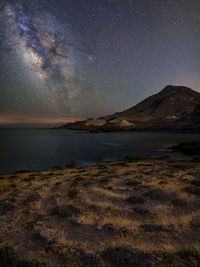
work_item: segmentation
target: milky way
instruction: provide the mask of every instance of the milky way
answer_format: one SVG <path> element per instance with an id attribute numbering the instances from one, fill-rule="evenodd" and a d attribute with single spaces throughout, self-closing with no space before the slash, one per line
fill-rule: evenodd
<path id="1" fill-rule="evenodd" d="M 160 90 L 167 84 L 183 84 L 199 91 L 200 87 L 200 54 L 199 50 L 200 36 L 200 0 L 154 0 L 150 1 L 142 0 L 79 0 L 75 1 L 69 0 L 11 0 L 1 2 L 0 58 L 1 62 L 0 77 L 0 122 L 33 123 L 46 120 L 56 122 L 103 115 L 122 110 L 132 106 L 144 98 Z"/>

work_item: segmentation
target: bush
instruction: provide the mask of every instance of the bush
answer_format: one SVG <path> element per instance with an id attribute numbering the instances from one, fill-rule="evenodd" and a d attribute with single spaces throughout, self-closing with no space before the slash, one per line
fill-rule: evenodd
<path id="1" fill-rule="evenodd" d="M 38 192 L 35 192 L 31 193 L 31 194 L 27 196 L 26 201 L 27 202 L 33 202 L 38 201 L 41 197 L 39 193 Z"/>
<path id="2" fill-rule="evenodd" d="M 107 247 L 103 252 L 103 258 L 108 261 L 115 266 L 122 267 L 126 267 L 143 266 L 149 266 L 147 261 L 145 264 L 145 260 L 146 260 L 150 258 L 149 255 L 142 252 L 136 249 L 133 250 L 133 249 L 126 247 Z"/>
<path id="3" fill-rule="evenodd" d="M 152 190 L 151 190 L 147 192 L 146 192 L 142 195 L 145 197 L 147 197 L 153 200 L 158 199 L 160 199 L 164 194 L 164 192 L 160 189 L 154 189 Z"/>
<path id="4" fill-rule="evenodd" d="M 178 198 L 176 198 L 171 201 L 172 205 L 178 207 L 182 207 L 186 205 L 187 203 L 184 199 Z"/>
<path id="5" fill-rule="evenodd" d="M 63 205 L 59 206 L 54 209 L 54 214 L 58 215 L 59 217 L 66 218 L 72 215 L 79 213 L 79 210 L 73 205 L 69 204 L 67 205 Z"/>
<path id="6" fill-rule="evenodd" d="M 75 188 L 71 189 L 68 193 L 68 195 L 72 198 L 76 197 L 79 193 L 79 190 Z"/>
<path id="7" fill-rule="evenodd" d="M 16 255 L 14 250 L 13 247 L 9 246 L 4 246 L 0 247 L 0 266 L 5 267 L 38 267 L 43 266 L 38 263 L 32 263 L 26 260 L 18 258 Z"/>
<path id="8" fill-rule="evenodd" d="M 183 191 L 187 193 L 196 195 L 200 195 L 200 187 L 199 187 L 193 185 L 183 188 Z"/>
<path id="9" fill-rule="evenodd" d="M 145 232 L 152 232 L 156 231 L 155 232 L 165 231 L 168 229 L 164 226 L 159 224 L 143 224 L 145 225 L 140 225 L 140 228 Z"/>
<path id="10" fill-rule="evenodd" d="M 9 199 L 5 199 L 1 201 L 0 204 L 0 211 L 4 213 L 9 212 L 7 211 L 12 211 L 14 209 L 14 205 L 11 203 L 14 202 L 9 200 Z"/>
<path id="11" fill-rule="evenodd" d="M 144 199 L 141 197 L 136 196 L 132 196 L 128 198 L 127 197 L 126 201 L 131 203 L 134 204 L 144 204 Z"/>
<path id="12" fill-rule="evenodd" d="M 198 186 L 200 187 L 200 180 L 193 180 L 191 183 L 191 185 Z"/>
<path id="13" fill-rule="evenodd" d="M 141 184 L 141 182 L 137 181 L 129 180 L 126 184 L 129 186 L 136 186 Z"/>

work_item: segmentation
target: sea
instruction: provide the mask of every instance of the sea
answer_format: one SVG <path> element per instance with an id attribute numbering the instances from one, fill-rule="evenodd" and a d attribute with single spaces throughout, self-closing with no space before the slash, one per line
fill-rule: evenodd
<path id="1" fill-rule="evenodd" d="M 42 170 L 58 166 L 64 166 L 70 163 L 74 163 L 78 166 L 94 165 L 98 163 L 117 160 L 129 156 L 140 156 L 144 157 L 149 156 L 162 156 L 167 155 L 171 157 L 181 158 L 183 155 L 176 153 L 171 153 L 170 147 L 183 141 L 200 141 L 200 134 L 149 132 L 114 132 L 92 133 L 81 131 L 77 131 L 65 129 L 0 129 L 0 174 L 10 173 L 22 170 Z"/>

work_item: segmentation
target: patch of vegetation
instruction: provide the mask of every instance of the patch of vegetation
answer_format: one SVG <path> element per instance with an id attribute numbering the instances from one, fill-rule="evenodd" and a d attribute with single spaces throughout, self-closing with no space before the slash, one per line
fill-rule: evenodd
<path id="1" fill-rule="evenodd" d="M 143 194 L 144 197 L 147 197 L 153 200 L 159 199 L 164 196 L 164 194 L 163 190 L 159 189 L 154 189 L 149 191 L 148 191 Z"/>
<path id="2" fill-rule="evenodd" d="M 17 186 L 16 183 L 11 183 L 10 186 L 11 187 L 15 188 Z"/>
<path id="3" fill-rule="evenodd" d="M 26 201 L 27 202 L 33 202 L 38 201 L 41 197 L 39 193 L 38 192 L 35 192 L 31 193 L 31 194 L 27 196 Z"/>
<path id="4" fill-rule="evenodd" d="M 76 197 L 79 193 L 79 190 L 75 188 L 72 188 L 68 193 L 68 195 L 72 198 Z"/>
<path id="5" fill-rule="evenodd" d="M 115 266 L 121 267 L 125 267 L 144 266 L 148 266 L 147 262 L 145 265 L 145 260 L 149 259 L 150 257 L 149 255 L 136 249 L 133 250 L 133 249 L 126 247 L 108 247 L 103 251 L 102 255 L 105 260 L 108 261 Z"/>
<path id="6" fill-rule="evenodd" d="M 173 253 L 166 252 L 162 253 L 163 261 L 164 264 L 168 264 L 166 265 L 168 266 L 199 266 L 200 258 L 200 254 L 196 249 L 192 248 L 184 248 L 180 250 Z M 185 263 L 184 265 L 183 264 L 183 259 Z M 163 265 L 163 266 L 167 266 L 165 265 Z"/>
<path id="7" fill-rule="evenodd" d="M 194 156 L 193 158 L 192 156 L 191 162 L 200 162 L 200 156 Z"/>
<path id="8" fill-rule="evenodd" d="M 141 184 L 141 182 L 132 180 L 129 180 L 126 184 L 129 186 L 137 186 Z"/>
<path id="9" fill-rule="evenodd" d="M 109 179 L 108 178 L 104 178 L 99 181 L 101 183 L 108 183 L 109 181 Z"/>
<path id="10" fill-rule="evenodd" d="M 200 180 L 193 180 L 191 183 L 191 185 L 198 186 L 200 187 Z"/>
<path id="11" fill-rule="evenodd" d="M 15 179 L 19 176 L 15 175 L 10 175 L 12 176 L 7 177 L 12 180 L 13 179 Z"/>
<path id="12" fill-rule="evenodd" d="M 71 162 L 73 163 L 70 163 L 64 166 L 67 168 L 75 168 L 76 167 L 75 163 Z"/>
<path id="13" fill-rule="evenodd" d="M 180 258 L 186 260 L 184 261 L 192 262 L 192 260 L 195 260 L 199 262 L 200 264 L 200 254 L 196 249 L 188 248 L 184 248 L 186 249 L 179 250 L 177 253 L 177 254 Z"/>
<path id="14" fill-rule="evenodd" d="M 73 182 L 74 184 L 75 182 L 75 184 L 84 180 L 84 178 L 82 177 L 76 177 Z"/>
<path id="15" fill-rule="evenodd" d="M 58 181 L 60 182 L 56 182 L 55 185 L 56 186 L 60 186 L 58 185 L 62 184 L 62 181 Z"/>
<path id="16" fill-rule="evenodd" d="M 183 191 L 187 193 L 196 195 L 200 195 L 200 187 L 192 185 L 184 188 L 183 187 Z"/>
<path id="17" fill-rule="evenodd" d="M 14 247 L 8 246 L 4 246 L 0 247 L 0 266 L 5 267 L 37 267 L 42 266 L 38 263 L 32 263 L 26 260 L 22 259 L 21 259 L 18 257 L 17 257 L 13 248 Z"/>
<path id="18" fill-rule="evenodd" d="M 79 209 L 78 208 L 71 204 L 66 204 L 68 205 L 63 205 L 59 206 L 54 209 L 54 214 L 55 214 L 62 218 L 66 218 L 72 215 L 79 213 Z"/>
<path id="19" fill-rule="evenodd" d="M 167 182 L 163 180 L 159 182 L 160 186 L 162 184 L 167 184 Z"/>
<path id="20" fill-rule="evenodd" d="M 13 202 L 8 199 L 5 199 L 1 201 L 0 204 L 0 211 L 3 213 L 7 213 L 8 211 L 12 211 L 14 208 Z"/>
<path id="21" fill-rule="evenodd" d="M 175 164 L 171 166 L 174 168 L 180 170 L 184 170 L 192 168 L 192 165 L 184 163 L 178 163 L 180 164 Z"/>
<path id="22" fill-rule="evenodd" d="M 132 174 L 132 171 L 128 170 L 129 171 L 125 171 L 124 174 L 124 175 L 128 175 Z"/>
<path id="23" fill-rule="evenodd" d="M 34 176 L 30 176 L 25 178 L 24 177 L 23 181 L 28 182 L 36 178 Z"/>
<path id="24" fill-rule="evenodd" d="M 182 207 L 186 205 L 187 203 L 184 199 L 178 198 L 176 198 L 171 201 L 172 205 L 178 207 Z"/>
<path id="25" fill-rule="evenodd" d="M 89 180 L 85 182 L 84 185 L 85 186 L 87 186 L 93 184 L 93 181 Z"/>
<path id="26" fill-rule="evenodd" d="M 145 198 L 136 196 L 132 196 L 128 198 L 127 197 L 126 201 L 131 203 L 134 204 L 144 204 L 144 199 Z"/>
<path id="27" fill-rule="evenodd" d="M 29 170 L 18 170 L 20 171 L 16 171 L 15 174 L 17 174 L 20 173 L 18 174 L 23 173 L 27 173 L 31 171 Z"/>
<path id="28" fill-rule="evenodd" d="M 166 231 L 167 229 L 166 227 L 160 224 L 143 224 L 145 225 L 140 225 L 140 228 L 145 232 L 155 232 Z"/>

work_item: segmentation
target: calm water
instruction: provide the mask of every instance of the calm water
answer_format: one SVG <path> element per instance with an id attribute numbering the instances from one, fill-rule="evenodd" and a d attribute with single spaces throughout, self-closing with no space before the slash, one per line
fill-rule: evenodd
<path id="1" fill-rule="evenodd" d="M 32 129 L 0 129 L 0 173 L 5 173 L 12 172 L 24 169 L 35 170 L 50 168 L 54 166 L 59 166 L 73 162 L 80 165 L 87 164 L 85 165 L 94 164 L 100 161 L 113 160 L 121 158 L 128 155 L 136 156 L 137 155 L 155 155 L 164 154 L 163 150 L 169 145 L 179 143 L 180 141 L 193 140 L 200 140 L 200 135 L 190 134 L 160 133 L 144 133 L 140 132 L 118 133 L 90 133 L 78 131 L 66 130 Z"/>

